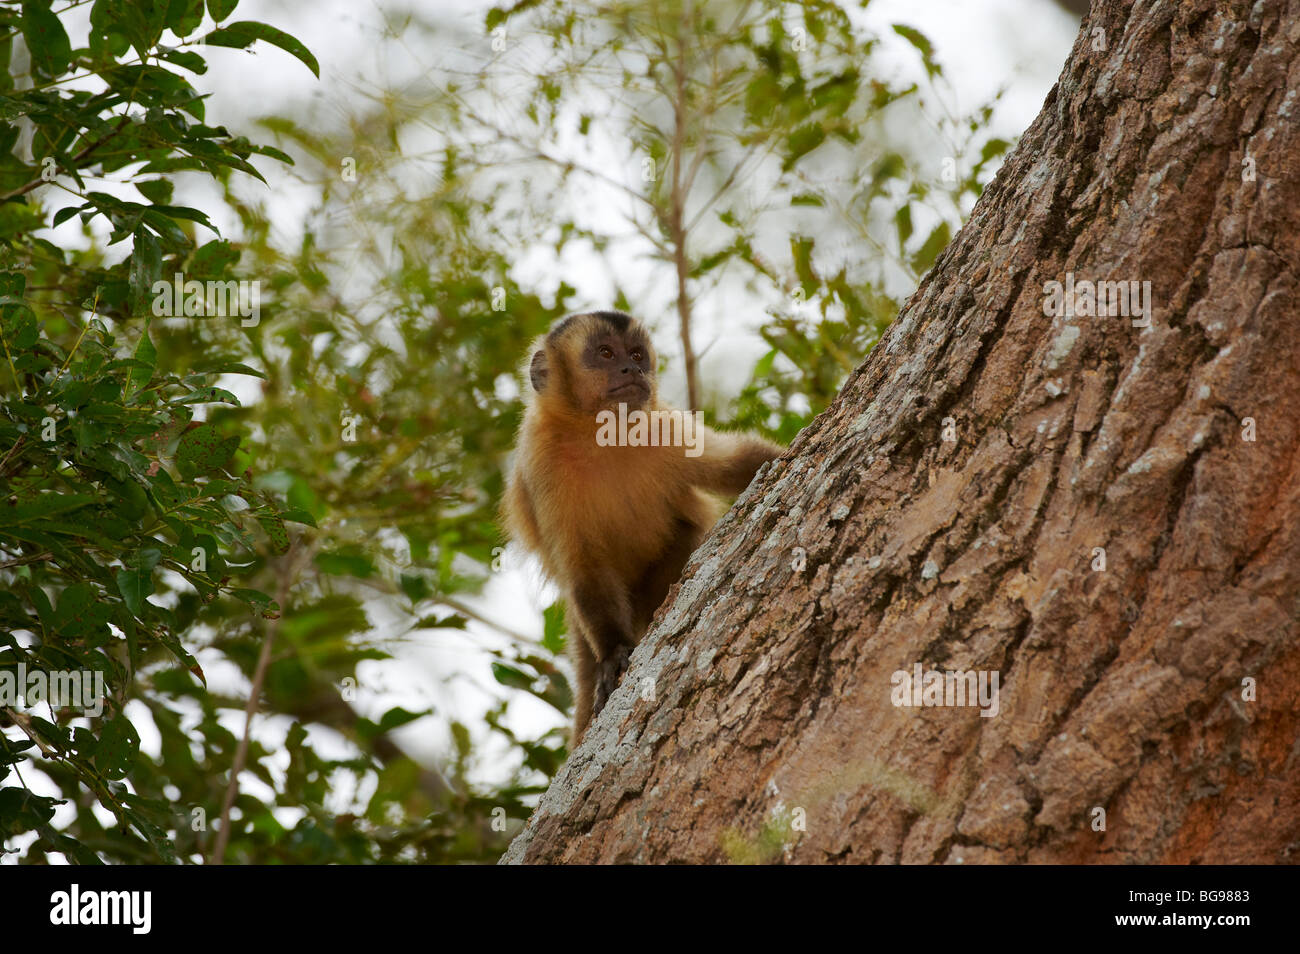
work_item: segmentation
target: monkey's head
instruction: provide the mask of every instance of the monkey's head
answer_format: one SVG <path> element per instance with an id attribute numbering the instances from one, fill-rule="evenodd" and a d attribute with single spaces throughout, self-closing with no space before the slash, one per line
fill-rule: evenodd
<path id="1" fill-rule="evenodd" d="M 650 408 L 656 401 L 655 358 L 648 333 L 638 321 L 622 312 L 599 311 L 569 316 L 556 323 L 533 351 L 528 368 L 530 382 L 539 399 L 558 401 L 569 409 L 592 414 L 626 403 L 629 410 Z"/>

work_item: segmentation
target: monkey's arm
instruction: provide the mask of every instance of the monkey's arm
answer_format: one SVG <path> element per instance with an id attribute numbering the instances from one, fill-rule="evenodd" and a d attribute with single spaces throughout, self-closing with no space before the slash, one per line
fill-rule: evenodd
<path id="1" fill-rule="evenodd" d="M 574 579 L 569 588 L 569 603 L 581 618 L 587 638 L 596 659 L 600 661 L 612 654 L 621 646 L 632 647 L 636 642 L 631 620 L 630 603 L 625 588 L 614 573 L 592 569 Z"/>
<path id="2" fill-rule="evenodd" d="M 786 450 L 775 443 L 754 435 L 719 432 L 706 428 L 701 436 L 700 446 L 702 453 L 696 458 L 684 457 L 689 482 L 699 487 L 730 496 L 738 495 L 747 487 L 762 464 L 780 456 Z"/>
<path id="3" fill-rule="evenodd" d="M 616 688 L 628 664 L 630 653 L 636 642 L 636 635 L 632 628 L 630 600 L 625 588 L 614 573 L 594 570 L 576 578 L 569 590 L 569 603 L 581 621 L 578 629 L 586 640 L 595 659 L 592 684 L 583 686 L 580 672 L 579 693 L 592 699 L 592 717 L 600 712 L 609 696 Z"/>

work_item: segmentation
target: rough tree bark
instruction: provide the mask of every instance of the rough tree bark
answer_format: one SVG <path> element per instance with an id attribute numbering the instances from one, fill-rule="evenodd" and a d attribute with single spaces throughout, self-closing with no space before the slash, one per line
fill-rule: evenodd
<path id="1" fill-rule="evenodd" d="M 1297 273 L 1300 245 L 1300 0 L 1097 0 L 1042 112 L 879 346 L 782 460 L 766 468 L 695 556 L 614 696 L 503 860 L 534 862 L 1297 862 L 1300 851 L 1300 330 Z M 997 671 L 1001 711 L 987 719 L 975 708 L 893 706 L 891 674 L 918 664 L 941 669 Z M 1150 281 L 1154 315 L 1145 329 L 1122 317 L 1044 316 L 1045 282 L 1068 280 Z"/>

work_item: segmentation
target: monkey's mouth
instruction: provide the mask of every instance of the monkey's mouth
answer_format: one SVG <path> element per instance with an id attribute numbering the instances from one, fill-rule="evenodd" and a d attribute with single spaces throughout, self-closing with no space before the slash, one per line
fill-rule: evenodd
<path id="1" fill-rule="evenodd" d="M 648 396 L 649 392 L 649 387 L 645 382 L 637 380 L 633 380 L 612 388 L 607 391 L 607 397 L 612 398 L 624 398 L 636 395 L 642 397 Z"/>

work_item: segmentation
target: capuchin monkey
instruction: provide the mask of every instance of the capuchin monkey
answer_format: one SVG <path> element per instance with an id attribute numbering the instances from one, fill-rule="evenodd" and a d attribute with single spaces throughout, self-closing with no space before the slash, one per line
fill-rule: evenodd
<path id="1" fill-rule="evenodd" d="M 761 465 L 783 453 L 782 447 L 755 436 L 716 432 L 698 423 L 698 416 L 658 404 L 655 357 L 648 333 L 638 321 L 621 312 L 601 311 L 566 317 L 535 343 L 525 369 L 532 389 L 518 438 L 514 466 L 502 506 L 502 520 L 509 534 L 537 556 L 566 599 L 571 649 L 578 678 L 573 745 L 578 745 L 590 721 L 617 686 L 634 648 L 692 553 L 721 514 L 721 503 L 713 494 L 737 495 L 747 486 Z"/>

